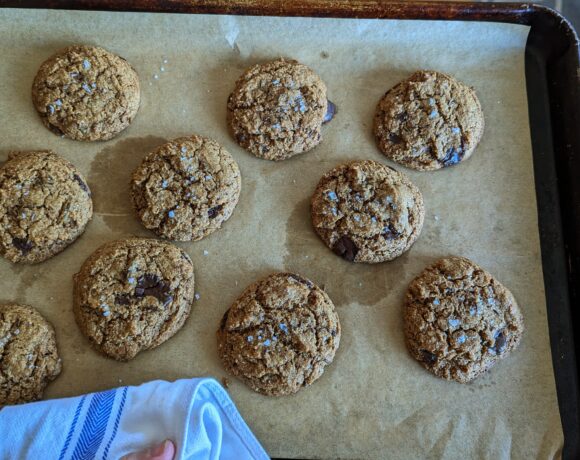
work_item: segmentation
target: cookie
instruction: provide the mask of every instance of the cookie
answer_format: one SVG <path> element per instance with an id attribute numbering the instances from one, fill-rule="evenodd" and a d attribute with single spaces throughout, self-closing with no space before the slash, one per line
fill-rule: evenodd
<path id="1" fill-rule="evenodd" d="M 14 304 L 0 304 L 0 406 L 29 402 L 40 399 L 46 386 L 60 374 L 62 365 L 57 348 L 54 330 L 50 323 L 45 320 L 37 310 L 29 306 Z"/>
<path id="2" fill-rule="evenodd" d="M 163 145 L 148 155 L 134 173 L 131 185 L 133 203 L 137 214 L 144 226 L 164 238 L 182 241 L 194 241 L 199 240 L 219 229 L 226 220 L 231 216 L 239 198 L 241 187 L 241 175 L 237 164 L 230 154 L 215 141 L 204 137 L 194 135 L 189 137 L 179 138 Z"/>
<path id="3" fill-rule="evenodd" d="M 372 160 L 364 160 L 342 164 L 325 174 L 320 180 L 311 200 L 311 215 L 314 229 L 327 246 L 344 259 L 353 262 L 376 263 L 392 260 L 407 251 L 417 239 L 422 229 L 424 218 L 424 206 L 421 192 L 405 175 L 387 166 Z"/>
<path id="4" fill-rule="evenodd" d="M 374 121 L 374 131 L 379 148 L 388 158 L 407 167 L 422 171 L 435 170 L 456 164 L 470 157 L 483 136 L 484 126 L 484 118 L 481 105 L 474 90 L 450 76 L 436 71 L 418 71 L 389 90 L 379 102 Z"/>
<path id="5" fill-rule="evenodd" d="M 469 382 L 485 372 L 515 349 L 520 342 L 524 329 L 522 314 L 512 294 L 490 274 L 470 260 L 460 257 L 446 257 L 428 267 L 410 284 L 406 297 L 404 320 L 407 346 L 412 356 L 428 370 L 439 377 L 463 383 Z"/>
<path id="6" fill-rule="evenodd" d="M 325 83 L 310 68 L 293 60 L 278 59 L 267 63 L 256 65 L 250 68 L 239 78 L 227 104 L 228 122 L 231 132 L 239 145 L 258 157 L 269 160 L 284 160 L 296 155 L 309 151 L 322 141 L 321 132 L 322 124 L 330 121 L 336 112 L 336 106 L 327 100 Z"/>
<path id="7" fill-rule="evenodd" d="M 99 47 L 78 45 L 65 48 L 54 55 L 42 64 L 33 82 L 32 91 L 33 103 L 43 122 L 50 130 L 61 136 L 80 141 L 109 140 L 129 126 L 136 115 L 140 104 L 140 86 L 137 73 L 126 60 Z"/>
<path id="8" fill-rule="evenodd" d="M 255 391 L 266 395 L 275 396 L 292 394 L 311 384 L 323 374 L 326 365 L 331 363 L 339 346 L 341 331 L 339 319 L 332 302 L 324 291 L 307 279 L 293 273 L 275 273 L 249 286 L 224 315 L 217 333 L 219 355 L 226 370 L 243 381 Z"/>
<path id="9" fill-rule="evenodd" d="M 70 163 L 61 157 L 50 151 L 33 151 L 10 153 L 9 160 L 0 167 L 0 254 L 12 262 L 33 263 L 41 262 L 59 253 L 76 240 L 84 231 L 86 226 L 92 217 L 93 207 L 90 190 L 82 174 Z"/>
<path id="10" fill-rule="evenodd" d="M 133 359 L 140 351 L 156 347 L 172 337 L 183 325 L 189 315 L 194 295 L 194 271 L 192 261 L 184 251 L 169 243 L 151 239 L 136 238 L 109 242 L 98 249 L 88 258 L 74 277 L 74 304 L 73 309 L 76 321 L 81 330 L 97 350 L 110 357 L 120 361 Z"/>

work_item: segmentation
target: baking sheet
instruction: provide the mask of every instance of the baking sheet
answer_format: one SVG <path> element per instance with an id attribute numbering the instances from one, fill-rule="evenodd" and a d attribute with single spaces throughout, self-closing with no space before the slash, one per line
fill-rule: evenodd
<path id="1" fill-rule="evenodd" d="M 524 48 L 529 28 L 519 25 L 482 23 L 243 17 L 16 10 L 3 10 L 0 16 L 0 161 L 12 150 L 53 149 L 77 165 L 86 176 L 94 193 L 95 215 L 83 238 L 62 254 L 38 266 L 14 266 L 0 260 L 0 301 L 17 301 L 34 305 L 54 324 L 64 366 L 63 374 L 46 390 L 46 398 L 62 397 L 155 379 L 174 379 L 193 376 L 226 377 L 217 357 L 215 332 L 222 314 L 249 283 L 276 270 L 293 270 L 324 286 L 338 308 L 343 330 L 340 350 L 319 382 L 293 396 L 273 399 L 256 394 L 231 378 L 229 391 L 248 423 L 271 456 L 326 458 L 552 458 L 559 455 L 563 442 L 550 353 L 540 254 L 524 73 Z M 199 242 L 180 244 L 194 259 L 199 299 L 182 331 L 165 344 L 124 364 L 97 355 L 79 332 L 72 315 L 72 276 L 90 253 L 105 241 L 135 235 L 152 237 L 131 214 L 127 185 L 131 174 L 146 153 L 167 140 L 191 133 L 214 137 L 231 152 L 241 167 L 243 182 L 240 204 L 224 228 Z M 357 266 L 338 258 L 320 242 L 310 226 L 309 198 L 321 174 L 343 161 L 362 157 L 388 162 L 376 149 L 372 135 L 372 119 L 377 101 L 389 87 L 419 68 L 432 68 L 452 74 L 477 89 L 486 117 L 486 132 L 475 155 L 463 164 L 440 172 L 422 173 L 404 170 L 424 193 L 427 213 L 422 235 L 409 253 L 390 263 Z M 516 295 L 525 316 L 526 331 L 520 348 L 474 384 L 462 385 L 437 379 L 415 362 L 405 350 L 402 322 L 402 302 L 407 283 L 428 264 L 449 253 L 469 257 L 496 275 Z M 329 97 L 338 107 L 338 116 L 323 129 L 323 143 L 310 153 L 279 164 L 258 159 L 239 148 L 228 134 L 225 122 L 227 97 L 240 73 L 249 65 L 279 56 L 293 57 L 313 67 L 327 83 Z M 29 99 L 32 80 L 41 62 L 62 47 L 77 43 L 97 44 L 126 57 L 139 72 L 142 84 L 142 106 L 131 128 L 109 142 L 87 144 L 59 138 L 43 127 Z"/>

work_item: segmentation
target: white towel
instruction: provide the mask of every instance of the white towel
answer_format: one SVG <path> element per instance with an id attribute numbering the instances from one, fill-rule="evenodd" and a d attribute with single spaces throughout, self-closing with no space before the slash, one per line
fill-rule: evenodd
<path id="1" fill-rule="evenodd" d="M 6 407 L 0 410 L 0 459 L 117 459 L 129 453 L 141 450 L 170 438 L 176 445 L 176 459 L 265 459 L 269 458 L 242 418 L 226 391 L 213 379 L 199 379 L 179 380 L 175 382 L 154 381 L 135 387 L 122 387 L 102 392 L 71 398 L 52 400 Z"/>

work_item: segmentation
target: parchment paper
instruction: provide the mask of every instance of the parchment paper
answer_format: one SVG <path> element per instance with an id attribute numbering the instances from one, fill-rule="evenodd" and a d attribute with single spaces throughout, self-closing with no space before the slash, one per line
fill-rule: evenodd
<path id="1" fill-rule="evenodd" d="M 63 254 L 37 266 L 14 266 L 0 260 L 0 300 L 34 304 L 55 326 L 65 370 L 45 393 L 49 399 L 149 381 L 209 375 L 220 379 L 226 375 L 217 358 L 215 331 L 223 313 L 250 282 L 277 270 L 293 270 L 324 286 L 337 307 L 344 332 L 336 358 L 319 381 L 292 397 L 270 398 L 258 395 L 231 378 L 230 392 L 244 417 L 272 456 L 340 458 L 543 458 L 557 457 L 563 441 L 550 354 L 539 243 L 524 74 L 524 48 L 528 27 L 486 23 L 262 18 L 147 14 L 5 10 L 0 15 L 0 160 L 11 150 L 53 149 L 77 165 L 86 176 L 94 193 L 95 215 L 84 236 Z M 105 241 L 134 235 L 153 237 L 132 217 L 127 185 L 132 171 L 147 152 L 169 139 L 196 132 L 217 139 L 236 157 L 244 177 L 240 204 L 224 228 L 199 242 L 181 245 L 194 259 L 199 299 L 182 331 L 167 343 L 126 363 L 117 363 L 94 352 L 74 323 L 72 312 L 72 277 L 86 257 Z M 404 170 L 424 193 L 427 213 L 422 235 L 409 253 L 392 262 L 375 265 L 357 265 L 341 260 L 321 243 L 311 228 L 308 200 L 322 174 L 346 159 L 367 158 L 388 162 L 375 146 L 371 128 L 376 103 L 386 90 L 416 69 L 429 68 L 451 73 L 476 89 L 486 116 L 486 135 L 472 158 L 459 166 L 427 174 Z M 429 263 L 450 253 L 469 257 L 496 275 L 516 296 L 526 317 L 526 332 L 519 350 L 469 386 L 443 381 L 426 372 L 406 352 L 402 328 L 402 301 L 407 284 Z M 312 152 L 280 164 L 257 159 L 237 146 L 226 130 L 226 101 L 236 79 L 248 65 L 279 56 L 293 57 L 313 67 L 327 83 L 329 97 L 338 107 L 338 117 L 323 129 L 324 142 Z M 82 143 L 59 138 L 44 128 L 32 106 L 29 87 L 41 62 L 63 46 L 77 43 L 98 44 L 127 58 L 139 72 L 142 84 L 142 106 L 132 126 L 116 139 L 103 143 Z"/>

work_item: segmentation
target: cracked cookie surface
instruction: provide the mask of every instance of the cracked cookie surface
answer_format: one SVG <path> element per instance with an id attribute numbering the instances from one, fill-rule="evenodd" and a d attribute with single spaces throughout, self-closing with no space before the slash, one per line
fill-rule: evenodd
<path id="1" fill-rule="evenodd" d="M 134 207 L 139 218 L 144 226 L 164 238 L 182 241 L 194 241 L 199 240 L 219 229 L 226 220 L 230 218 L 238 201 L 241 189 L 241 175 L 238 165 L 231 155 L 214 140 L 195 135 L 190 137 L 182 137 L 165 144 L 149 154 L 133 174 L 131 188 Z"/>
<path id="2" fill-rule="evenodd" d="M 446 257 L 428 267 L 410 284 L 407 294 L 404 314 L 406 342 L 412 356 L 431 372 L 441 378 L 466 383 L 484 373 L 518 346 L 524 330 L 522 314 L 512 294 L 490 274 L 468 259 L 460 257 Z"/>
<path id="3" fill-rule="evenodd" d="M 311 384 L 323 374 L 325 366 L 331 363 L 339 346 L 341 331 L 339 319 L 332 302 L 326 293 L 307 279 L 293 273 L 276 273 L 250 285 L 223 316 L 217 335 L 219 355 L 227 371 L 238 377 L 255 391 L 266 395 L 277 396 L 295 393 L 303 387 Z"/>
<path id="4" fill-rule="evenodd" d="M 409 249 L 419 236 L 424 220 L 424 206 L 421 192 L 405 175 L 383 164 L 370 160 L 364 160 L 342 164 L 325 174 L 320 180 L 311 200 L 311 215 L 314 229 L 327 246 L 344 259 L 353 262 L 375 263 L 391 260 L 399 256 Z"/>
<path id="5" fill-rule="evenodd" d="M 47 384 L 59 375 L 62 367 L 60 358 L 58 354 L 54 329 L 41 315 L 37 310 L 29 306 L 14 304 L 0 304 L 0 406 L 29 402 L 40 399 Z"/>
<path id="6" fill-rule="evenodd" d="M 470 157 L 483 136 L 484 126 L 484 118 L 481 105 L 474 90 L 450 76 L 436 71 L 418 71 L 389 90 L 379 102 L 374 119 L 374 132 L 379 148 L 388 158 L 407 167 L 419 170 L 435 170 L 456 164 Z"/>
<path id="7" fill-rule="evenodd" d="M 170 243 L 151 239 L 134 238 L 109 242 L 98 249 L 88 258 L 74 277 L 74 301 L 73 310 L 77 324 L 96 349 L 115 360 L 124 361 L 132 359 L 141 351 L 157 347 L 175 334 L 183 325 L 189 315 L 194 295 L 194 271 L 192 261 L 186 253 Z"/>
<path id="8" fill-rule="evenodd" d="M 33 82 L 32 95 L 34 105 L 46 126 L 55 133 L 75 140 L 88 141 L 107 140 L 112 138 L 129 126 L 136 115 L 140 104 L 140 87 L 137 73 L 126 60 L 99 47 L 78 45 L 66 48 L 55 54 L 42 64 Z"/>
<path id="9" fill-rule="evenodd" d="M 59 253 L 76 240 L 84 231 L 86 226 L 92 217 L 93 207 L 90 190 L 82 174 L 70 163 L 63 158 L 50 151 L 33 151 L 10 153 L 9 160 L 0 167 L 0 254 L 13 263 L 35 263 L 41 262 Z"/>
<path id="10" fill-rule="evenodd" d="M 249 69 L 238 79 L 234 90 L 229 97 L 227 106 L 228 114 L 228 123 L 235 139 L 239 145 L 258 157 L 270 160 L 284 160 L 296 155 L 309 151 L 321 142 L 321 132 L 322 124 L 329 121 L 336 111 L 336 106 L 327 100 L 325 83 L 310 68 L 293 60 L 278 59 L 264 64 L 255 65 Z"/>

